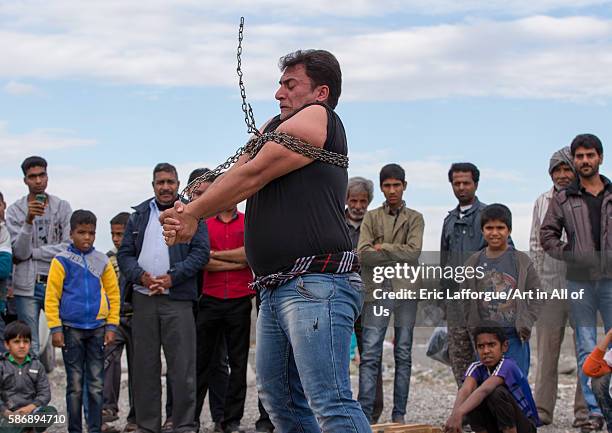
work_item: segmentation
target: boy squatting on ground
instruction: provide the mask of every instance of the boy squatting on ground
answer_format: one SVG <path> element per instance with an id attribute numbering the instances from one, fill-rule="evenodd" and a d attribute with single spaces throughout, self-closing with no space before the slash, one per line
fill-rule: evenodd
<path id="1" fill-rule="evenodd" d="M 53 421 L 53 415 L 57 414 L 56 409 L 51 406 L 47 406 L 51 398 L 51 392 L 44 366 L 37 360 L 29 355 L 31 344 L 31 330 L 28 325 L 20 321 L 15 321 L 6 326 L 4 337 L 4 344 L 7 351 L 0 359 L 0 430 L 4 433 L 17 433 L 33 431 L 29 428 L 17 425 L 15 416 L 23 416 L 31 414 L 49 415 L 51 421 L 44 426 L 39 423 L 36 432 L 43 432 Z"/>
<path id="2" fill-rule="evenodd" d="M 591 378 L 591 387 L 596 398 L 597 403 L 606 421 L 608 432 L 612 432 L 612 396 L 610 392 L 610 382 L 612 370 L 612 351 L 607 349 L 612 342 L 612 328 L 598 344 L 587 358 L 584 363 L 582 368 L 584 373 Z"/>
<path id="3" fill-rule="evenodd" d="M 503 356 L 508 348 L 507 336 L 500 324 L 493 321 L 484 321 L 473 332 L 477 351 L 480 361 L 472 363 L 465 373 L 464 382 L 457 395 L 452 412 L 445 425 L 445 433 L 462 433 L 462 419 L 466 416 L 468 422 L 475 433 L 534 433 L 541 424 L 527 379 L 513 360 Z"/>
<path id="4" fill-rule="evenodd" d="M 104 254 L 95 250 L 93 244 L 95 239 L 96 217 L 91 211 L 77 210 L 72 215 L 70 221 L 70 234 L 72 242 L 66 251 L 57 254 L 51 263 L 45 301 L 45 312 L 52 335 L 52 342 L 55 347 L 61 347 L 66 370 L 67 384 L 66 390 L 68 423 L 68 432 L 73 433 L 81 433 L 82 428 L 83 381 L 87 383 L 88 427 L 89 433 L 100 433 L 102 420 L 104 365 L 104 346 L 113 342 L 119 320 L 120 294 L 116 275 L 109 258 Z"/>

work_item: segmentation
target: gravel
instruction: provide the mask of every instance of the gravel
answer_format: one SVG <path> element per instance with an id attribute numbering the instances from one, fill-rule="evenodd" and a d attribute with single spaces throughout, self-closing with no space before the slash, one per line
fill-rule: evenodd
<path id="1" fill-rule="evenodd" d="M 456 392 L 456 386 L 449 368 L 425 356 L 427 338 L 431 333 L 431 328 L 416 328 L 413 349 L 413 364 L 410 393 L 406 418 L 406 423 L 425 423 L 433 425 L 442 425 L 450 413 Z M 559 387 L 554 423 L 539 430 L 544 433 L 577 432 L 571 425 L 573 418 L 573 400 L 576 382 L 575 373 L 575 358 L 571 341 L 572 332 L 568 331 L 563 346 L 560 363 Z M 384 354 L 384 394 L 385 406 L 380 422 L 390 422 L 393 400 L 393 357 L 391 344 L 387 342 Z M 65 374 L 59 351 L 57 366 L 49 376 L 52 387 L 52 404 L 58 409 L 58 413 L 65 414 Z M 254 432 L 254 426 L 258 413 L 254 372 L 250 368 L 248 380 L 247 400 L 242 425 L 245 432 L 249 433 Z M 119 428 L 123 427 L 128 409 L 127 372 L 124 355 L 124 370 L 122 381 L 120 399 L 120 419 L 112 424 Z M 535 338 L 532 336 L 532 360 L 529 379 L 533 390 L 535 367 Z M 202 418 L 202 426 L 207 427 L 211 425 L 208 403 L 205 402 Z M 358 389 L 358 369 L 353 365 L 351 378 L 355 397 Z M 57 424 L 47 431 L 52 432 L 64 432 L 67 427 Z M 251 349 L 250 359 L 253 366 L 254 349 Z M 162 377 L 162 384 L 165 390 L 165 377 Z"/>

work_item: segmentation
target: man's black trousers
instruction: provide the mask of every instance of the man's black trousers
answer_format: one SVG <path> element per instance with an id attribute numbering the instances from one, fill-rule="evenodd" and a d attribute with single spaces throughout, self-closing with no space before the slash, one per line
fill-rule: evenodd
<path id="1" fill-rule="evenodd" d="M 219 348 L 222 344 L 222 340 L 225 339 L 230 369 L 230 373 L 224 407 L 223 426 L 239 424 L 244 412 L 245 401 L 247 388 L 246 377 L 250 342 L 251 310 L 252 306 L 251 297 L 245 297 L 233 299 L 220 299 L 204 295 L 200 298 L 196 324 L 197 330 L 197 391 L 196 414 L 201 412 L 205 394 L 212 377 L 218 369 L 219 355 Z"/>

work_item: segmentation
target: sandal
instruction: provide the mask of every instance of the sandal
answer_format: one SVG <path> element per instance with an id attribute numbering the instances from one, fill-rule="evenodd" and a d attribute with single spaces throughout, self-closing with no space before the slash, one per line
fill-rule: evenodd
<path id="1" fill-rule="evenodd" d="M 101 427 L 101 432 L 104 433 L 120 433 L 120 430 L 114 426 L 111 425 L 106 423 L 103 423 Z"/>
<path id="2" fill-rule="evenodd" d="M 161 429 L 161 432 L 164 433 L 171 433 L 174 431 L 174 427 L 172 419 L 168 418 L 167 418 Z"/>
<path id="3" fill-rule="evenodd" d="M 581 433 L 589 433 L 595 431 L 599 431 L 603 429 L 604 425 L 604 420 L 603 416 L 591 415 L 588 420 L 587 423 L 580 427 Z"/>
<path id="4" fill-rule="evenodd" d="M 581 427 L 589 424 L 589 420 L 588 417 L 586 418 L 575 418 L 572 424 L 572 427 L 575 428 L 579 428 Z"/>
<path id="5" fill-rule="evenodd" d="M 135 423 L 128 422 L 125 426 L 122 432 L 123 433 L 130 433 L 138 430 L 138 425 Z"/>
<path id="6" fill-rule="evenodd" d="M 118 420 L 118 416 L 117 415 L 113 410 L 109 409 L 103 409 L 102 412 L 102 420 L 105 424 L 106 423 L 112 422 Z"/>

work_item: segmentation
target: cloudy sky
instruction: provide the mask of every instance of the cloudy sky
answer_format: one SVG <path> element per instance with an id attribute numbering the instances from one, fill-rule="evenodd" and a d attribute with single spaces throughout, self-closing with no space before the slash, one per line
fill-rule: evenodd
<path id="1" fill-rule="evenodd" d="M 609 149 L 612 144 L 612 0 L 363 0 L 291 2 L 275 0 L 216 2 L 201 0 L 10 1 L 0 0 L 0 189 L 10 204 L 26 192 L 18 164 L 27 156 L 38 153 L 49 160 L 49 192 L 68 199 L 74 208 L 92 209 L 101 219 L 97 245 L 102 250 L 111 246 L 106 220 L 151 195 L 151 168 L 160 161 L 175 163 L 184 182 L 191 168 L 218 165 L 248 138 L 241 113 L 235 66 L 236 35 L 241 14 L 246 18 L 243 64 L 247 91 L 259 124 L 279 112 L 273 97 L 279 76 L 278 57 L 297 48 L 325 48 L 337 55 L 343 70 L 343 92 L 338 110 L 348 132 L 352 174 L 376 179 L 381 165 L 396 161 L 405 167 L 408 177 L 407 204 L 426 215 L 426 249 L 437 248 L 442 218 L 455 203 L 445 174 L 452 161 L 474 161 L 481 169 L 480 199 L 508 203 L 515 214 L 513 238 L 519 247 L 527 248 L 532 202 L 551 185 L 547 172 L 549 156 L 579 133 L 595 132 Z M 383 197 L 378 194 L 373 205 L 379 205 Z"/>

